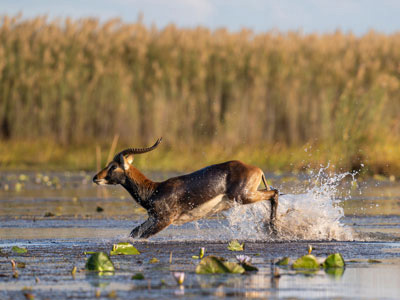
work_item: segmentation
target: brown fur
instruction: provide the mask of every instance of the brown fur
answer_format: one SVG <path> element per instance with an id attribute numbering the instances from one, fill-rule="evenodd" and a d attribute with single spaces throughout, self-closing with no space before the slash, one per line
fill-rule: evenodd
<path id="1" fill-rule="evenodd" d="M 268 199 L 271 203 L 270 227 L 275 231 L 274 225 L 278 203 L 278 191 L 268 189 L 263 172 L 259 168 L 245 164 L 239 161 L 231 161 L 206 167 L 193 173 L 168 179 L 162 182 L 153 182 L 128 162 L 126 157 L 117 157 L 104 169 L 99 172 L 92 180 L 99 184 L 121 184 L 141 206 L 148 211 L 149 219 L 131 231 L 131 237 L 146 238 L 157 233 L 171 224 L 179 224 L 201 218 L 232 207 L 235 203 L 242 204 L 249 204 Z M 261 191 L 257 189 L 262 180 L 267 188 Z"/>

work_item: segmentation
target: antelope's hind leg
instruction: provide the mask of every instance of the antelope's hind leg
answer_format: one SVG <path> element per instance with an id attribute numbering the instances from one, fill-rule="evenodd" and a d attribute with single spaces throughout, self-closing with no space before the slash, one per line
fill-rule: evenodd
<path id="1" fill-rule="evenodd" d="M 261 190 L 255 191 L 243 201 L 243 204 L 246 204 L 255 203 L 259 201 L 265 200 L 270 201 L 271 206 L 270 211 L 270 215 L 269 226 L 273 233 L 277 234 L 276 226 L 277 210 L 279 202 L 279 191 L 275 189 L 271 190 L 263 189 L 265 190 Z"/>
<path id="2" fill-rule="evenodd" d="M 279 202 L 279 191 L 275 189 L 273 189 L 268 191 L 266 190 L 262 190 L 259 192 L 270 192 L 268 193 L 273 192 L 273 194 L 269 199 L 271 204 L 270 215 L 270 222 L 269 224 L 273 234 L 277 234 L 277 230 L 275 225 L 277 216 L 277 210 Z"/>

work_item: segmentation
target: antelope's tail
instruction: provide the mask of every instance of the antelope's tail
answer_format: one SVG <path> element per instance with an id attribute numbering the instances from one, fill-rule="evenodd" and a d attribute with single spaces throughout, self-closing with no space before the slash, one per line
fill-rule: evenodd
<path id="1" fill-rule="evenodd" d="M 262 175 L 262 179 L 263 183 L 268 191 L 272 190 L 271 189 L 267 183 L 267 181 L 265 177 L 264 172 Z"/>
<path id="2" fill-rule="evenodd" d="M 262 179 L 263 183 L 268 191 L 273 190 L 279 191 L 275 189 L 267 184 L 267 181 L 264 174 L 262 174 Z M 286 194 L 284 194 L 279 192 L 279 196 L 284 195 Z"/>

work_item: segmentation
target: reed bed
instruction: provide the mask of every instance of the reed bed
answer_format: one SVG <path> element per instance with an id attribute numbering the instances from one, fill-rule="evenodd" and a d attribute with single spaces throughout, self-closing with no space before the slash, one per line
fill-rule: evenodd
<path id="1" fill-rule="evenodd" d="M 399 142 L 400 136 L 400 34 L 384 35 L 372 31 L 361 37 L 339 32 L 324 35 L 313 34 L 269 32 L 256 34 L 246 29 L 235 33 L 222 28 L 214 31 L 202 27 L 185 29 L 170 25 L 162 29 L 147 27 L 140 22 L 127 24 L 115 19 L 102 23 L 95 19 L 67 19 L 50 21 L 44 17 L 29 19 L 3 16 L 0 27 L 0 134 L 2 161 L 0 165 L 5 166 L 22 157 L 29 149 L 19 151 L 20 156 L 7 155 L 7 145 L 43 141 L 62 149 L 81 149 L 94 145 L 91 149 L 95 157 L 95 143 L 109 148 L 115 136 L 119 136 L 118 147 L 148 145 L 160 136 L 164 137 L 164 154 L 172 151 L 178 160 L 181 153 L 200 153 L 205 150 L 213 152 L 211 161 L 226 153 L 230 155 L 245 156 L 266 166 L 275 167 L 269 157 L 277 157 L 281 152 L 290 157 L 285 162 L 300 165 L 308 155 L 300 155 L 295 159 L 290 159 L 291 153 L 301 153 L 306 148 L 315 150 L 311 160 L 321 162 L 330 160 L 347 169 L 357 168 L 364 163 L 369 164 L 377 173 L 400 172 Z M 94 159 L 86 167 L 95 165 Z"/>

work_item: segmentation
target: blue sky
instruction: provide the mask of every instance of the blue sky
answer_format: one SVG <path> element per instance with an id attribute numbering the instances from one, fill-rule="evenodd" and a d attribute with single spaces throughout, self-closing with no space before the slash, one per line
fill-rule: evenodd
<path id="1" fill-rule="evenodd" d="M 52 18 L 69 16 L 75 18 L 91 16 L 106 20 L 113 17 L 118 17 L 127 22 L 134 22 L 140 13 L 143 13 L 145 24 L 155 24 L 160 28 L 170 23 L 174 23 L 181 27 L 192 27 L 200 25 L 214 29 L 220 27 L 226 27 L 232 31 L 236 31 L 243 27 L 249 28 L 259 32 L 275 29 L 282 31 L 295 30 L 301 30 L 306 33 L 315 32 L 323 33 L 330 32 L 340 29 L 345 32 L 350 31 L 360 36 L 371 29 L 386 33 L 400 32 L 400 0 L 297 0 L 204 0 L 113 0 L 83 0 L 79 1 L 67 0 L 18 0 L 10 1 L 0 0 L 0 14 L 14 15 L 21 11 L 25 18 L 45 14 Z"/>

